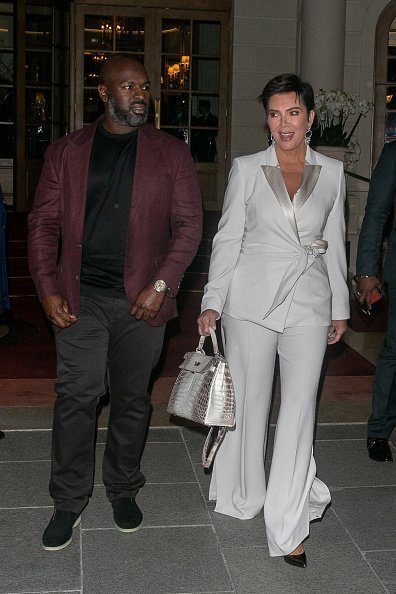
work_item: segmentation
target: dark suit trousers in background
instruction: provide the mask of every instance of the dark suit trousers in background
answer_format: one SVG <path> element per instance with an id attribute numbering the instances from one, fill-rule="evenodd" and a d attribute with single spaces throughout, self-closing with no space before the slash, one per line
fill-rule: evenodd
<path id="1" fill-rule="evenodd" d="M 389 285 L 387 290 L 388 300 L 388 319 L 386 335 L 383 346 L 380 352 L 376 369 L 373 393 L 372 414 L 368 421 L 368 436 L 388 439 L 394 428 L 396 423 L 396 285 L 392 286 Z"/>
<path id="2" fill-rule="evenodd" d="M 97 297 L 82 297 L 80 312 L 76 323 L 57 334 L 58 380 L 55 386 L 57 397 L 54 408 L 52 466 L 50 485 L 50 493 L 57 509 L 79 512 L 86 506 L 93 487 L 96 417 L 96 409 L 99 397 L 105 393 L 108 386 L 110 393 L 110 414 L 106 445 L 103 461 L 103 479 L 109 501 L 121 497 L 135 496 L 146 480 L 139 467 L 147 426 L 150 402 L 147 389 L 152 369 L 158 362 L 162 348 L 165 326 L 153 327 L 143 321 L 137 321 L 129 312 L 130 306 L 126 299 Z"/>

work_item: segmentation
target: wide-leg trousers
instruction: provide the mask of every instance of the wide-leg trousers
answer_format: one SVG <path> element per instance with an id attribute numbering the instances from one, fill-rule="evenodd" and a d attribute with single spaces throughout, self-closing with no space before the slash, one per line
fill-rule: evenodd
<path id="1" fill-rule="evenodd" d="M 372 414 L 368 421 L 368 436 L 388 439 L 396 425 L 396 286 L 392 285 L 388 285 L 387 291 L 388 303 L 388 314 L 387 329 L 384 343 L 380 352 L 376 369 L 373 391 L 372 408 Z"/>
<path id="2" fill-rule="evenodd" d="M 110 390 L 110 411 L 106 444 L 102 467 L 103 480 L 109 500 L 130 496 L 134 497 L 146 480 L 140 469 L 140 459 L 146 434 L 150 402 L 147 390 L 152 370 L 159 359 L 163 343 L 164 327 L 153 327 L 143 321 L 137 321 L 129 312 L 130 306 L 127 300 L 95 296 L 95 298 L 82 297 L 80 312 L 76 323 L 56 334 L 57 362 L 58 377 L 55 387 L 57 397 L 54 408 L 50 493 L 54 501 L 55 508 L 79 513 L 86 505 L 93 488 L 96 421 L 96 411 L 99 397 Z"/>
<path id="3" fill-rule="evenodd" d="M 215 459 L 209 494 L 209 498 L 216 501 L 215 511 L 241 519 L 250 519 L 257 515 L 263 508 L 270 556 L 290 554 L 309 534 L 309 523 L 312 519 L 321 517 L 331 498 L 328 488 L 316 476 L 316 467 L 313 455 L 313 438 L 318 387 L 323 359 L 327 344 L 328 327 L 302 327 L 286 328 L 282 334 L 252 323 L 235 319 L 223 314 L 222 325 L 225 355 L 229 363 L 236 394 L 236 427 L 228 431 Z M 276 429 L 271 467 L 267 485 L 264 465 L 268 424 L 272 395 L 275 361 L 278 352 L 281 383 L 281 400 Z"/>

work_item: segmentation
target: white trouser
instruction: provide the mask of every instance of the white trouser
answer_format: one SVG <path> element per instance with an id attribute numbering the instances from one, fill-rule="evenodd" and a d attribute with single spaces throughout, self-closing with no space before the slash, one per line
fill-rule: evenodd
<path id="1" fill-rule="evenodd" d="M 257 515 L 263 508 L 270 556 L 289 554 L 309 535 L 309 520 L 321 517 L 331 498 L 328 488 L 315 477 L 316 467 L 312 451 L 317 393 L 323 359 L 327 343 L 328 327 L 302 327 L 286 328 L 284 333 L 279 333 L 250 322 L 235 319 L 223 314 L 222 324 L 225 355 L 229 363 L 236 394 L 236 427 L 228 432 L 216 456 L 210 485 L 209 498 L 216 501 L 215 511 L 241 519 L 250 519 Z M 278 351 L 281 382 L 281 404 L 278 417 L 270 475 L 266 486 L 264 465 L 268 420 L 272 394 L 275 358 Z"/>

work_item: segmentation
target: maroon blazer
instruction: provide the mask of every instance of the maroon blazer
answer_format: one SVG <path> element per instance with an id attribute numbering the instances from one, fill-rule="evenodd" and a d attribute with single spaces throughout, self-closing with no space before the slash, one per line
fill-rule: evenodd
<path id="1" fill-rule="evenodd" d="M 140 290 L 154 278 L 164 280 L 170 289 L 156 318 L 148 323 L 157 326 L 161 325 L 177 315 L 175 298 L 183 275 L 196 253 L 202 235 L 202 206 L 196 170 L 187 145 L 169 134 L 159 131 L 148 123 L 138 129 L 137 151 L 127 238 L 127 247 L 124 271 L 124 284 L 128 300 L 132 304 Z M 29 227 L 28 245 L 29 267 L 40 301 L 53 294 L 62 294 L 67 300 L 71 313 L 78 315 L 80 300 L 80 272 L 89 163 L 97 122 L 60 139 L 47 149 L 40 179 L 36 190 L 33 208 L 28 217 Z"/>

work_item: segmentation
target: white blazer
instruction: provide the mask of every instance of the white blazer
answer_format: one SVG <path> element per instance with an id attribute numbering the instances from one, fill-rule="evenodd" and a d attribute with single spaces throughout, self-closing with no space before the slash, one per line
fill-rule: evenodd
<path id="1" fill-rule="evenodd" d="M 272 145 L 265 151 L 235 159 L 230 174 L 218 231 L 214 239 L 208 279 L 202 303 L 202 310 L 212 309 L 238 319 L 250 321 L 280 332 L 286 327 L 330 325 L 331 320 L 349 319 L 349 294 L 346 282 L 347 270 L 345 248 L 345 219 L 344 215 L 345 181 L 342 162 L 322 155 L 307 147 L 306 160 L 301 187 L 291 202 L 277 160 L 275 149 Z"/>

